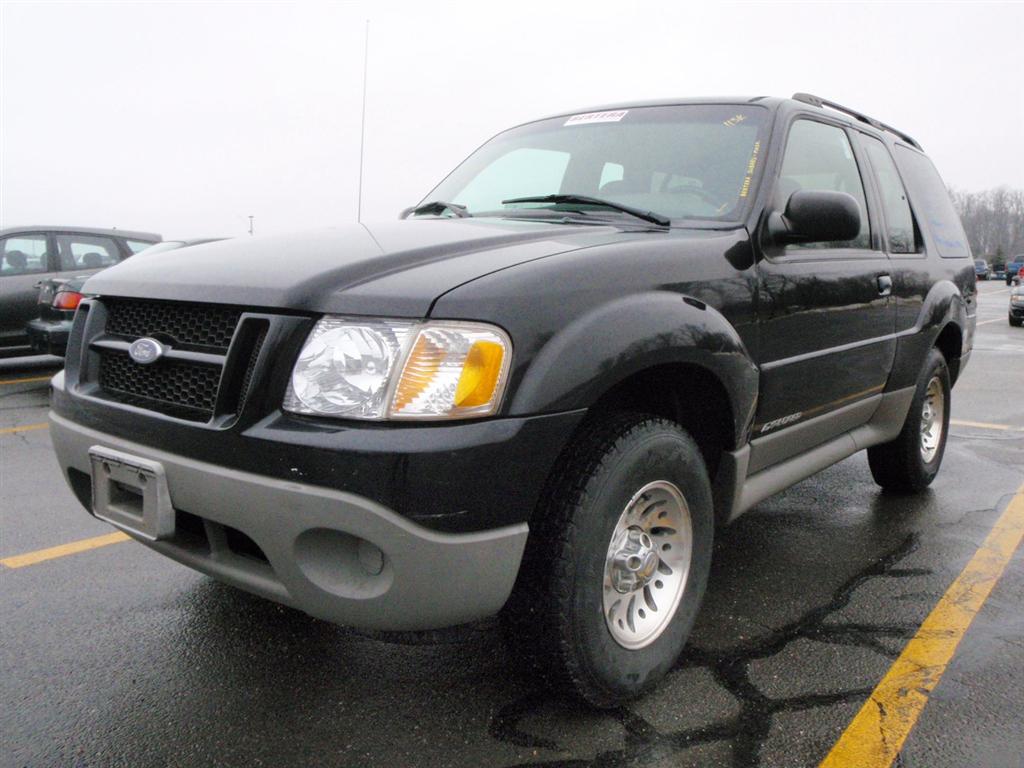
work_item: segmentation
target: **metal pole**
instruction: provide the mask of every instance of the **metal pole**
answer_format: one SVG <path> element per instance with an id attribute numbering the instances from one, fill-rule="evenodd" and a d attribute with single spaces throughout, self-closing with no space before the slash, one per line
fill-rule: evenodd
<path id="1" fill-rule="evenodd" d="M 366 100 L 367 86 L 368 52 L 369 30 L 369 20 L 367 20 L 365 29 L 364 50 L 363 88 L 362 103 L 359 168 L 357 204 L 357 222 L 361 222 L 361 207 L 363 180 L 363 166 L 365 135 Z"/>

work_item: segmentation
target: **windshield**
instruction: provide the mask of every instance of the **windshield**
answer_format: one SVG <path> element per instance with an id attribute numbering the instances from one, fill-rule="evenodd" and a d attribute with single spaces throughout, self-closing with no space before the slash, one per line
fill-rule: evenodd
<path id="1" fill-rule="evenodd" d="M 531 123 L 500 134 L 475 152 L 424 199 L 454 202 L 473 215 L 514 215 L 528 209 L 584 210 L 599 215 L 620 215 L 614 211 L 579 203 L 501 203 L 511 198 L 557 194 L 585 195 L 676 219 L 737 220 L 753 192 L 752 186 L 769 111 L 757 105 L 685 105 L 681 106 L 634 108 L 567 116 Z"/>

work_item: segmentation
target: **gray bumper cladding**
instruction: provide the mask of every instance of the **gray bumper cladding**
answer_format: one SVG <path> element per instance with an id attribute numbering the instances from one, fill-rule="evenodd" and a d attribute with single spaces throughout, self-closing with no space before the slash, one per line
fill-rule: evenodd
<path id="1" fill-rule="evenodd" d="M 508 598 L 517 575 L 528 531 L 524 524 L 471 534 L 444 534 L 425 529 L 366 498 L 319 487 L 272 479 L 168 454 L 91 430 L 51 413 L 52 439 L 60 463 L 70 484 L 93 483 L 97 451 L 124 458 L 161 473 L 175 518 L 174 528 L 155 537 L 140 535 L 129 519 L 106 514 L 102 516 L 154 550 L 227 583 L 339 624 L 384 630 L 431 629 L 463 623 L 496 613 Z M 142 518 L 146 507 L 140 497 L 138 514 Z"/>

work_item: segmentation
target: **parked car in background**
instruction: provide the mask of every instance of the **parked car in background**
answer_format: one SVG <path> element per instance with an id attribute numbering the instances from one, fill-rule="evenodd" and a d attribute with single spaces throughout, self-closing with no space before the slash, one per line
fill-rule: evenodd
<path id="1" fill-rule="evenodd" d="M 32 350 L 37 353 L 64 356 L 75 311 L 83 297 L 82 287 L 92 272 L 84 272 L 69 278 L 57 277 L 44 280 L 39 284 L 38 300 L 37 304 L 39 315 L 26 323 L 25 328 Z M 140 257 L 215 241 L 223 238 L 206 238 L 200 239 L 162 241 L 139 252 Z"/>
<path id="2" fill-rule="evenodd" d="M 1011 292 L 1008 314 L 1008 318 L 1010 326 L 1021 327 L 1024 323 L 1024 283 L 1018 283 Z"/>
<path id="3" fill-rule="evenodd" d="M 1020 277 L 1020 270 L 1024 268 L 1024 254 L 1020 254 L 1015 256 L 1007 262 L 1005 272 L 1006 285 L 1010 285 Z"/>
<path id="4" fill-rule="evenodd" d="M 988 262 L 984 259 L 975 259 L 974 263 L 975 265 L 975 272 L 977 280 L 987 280 L 990 278 L 991 272 Z"/>
<path id="5" fill-rule="evenodd" d="M 993 268 L 992 278 L 996 280 L 1002 280 L 1006 278 L 1006 273 L 1005 266 L 998 266 Z"/>
<path id="6" fill-rule="evenodd" d="M 28 226 L 0 230 L 0 358 L 31 353 L 30 342 L 24 324 L 37 314 L 38 286 L 41 280 L 90 274 L 117 263 L 163 239 L 159 234 L 112 229 L 51 226 Z"/>

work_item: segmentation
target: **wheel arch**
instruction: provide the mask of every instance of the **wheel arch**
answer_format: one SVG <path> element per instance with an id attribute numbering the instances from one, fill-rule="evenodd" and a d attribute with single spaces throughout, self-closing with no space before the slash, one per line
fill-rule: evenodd
<path id="1" fill-rule="evenodd" d="M 963 331 L 955 320 L 950 320 L 942 328 L 936 337 L 934 345 L 944 356 L 950 373 L 950 384 L 955 383 L 959 375 L 963 348 Z"/>
<path id="2" fill-rule="evenodd" d="M 607 389 L 589 409 L 594 416 L 623 411 L 632 411 L 660 416 L 680 424 L 688 431 L 700 449 L 711 478 L 715 477 L 723 452 L 736 448 L 735 415 L 728 389 L 713 371 L 691 361 L 658 365 L 638 371 L 622 379 Z"/>
<path id="3" fill-rule="evenodd" d="M 679 387 L 688 397 L 687 406 L 697 409 L 711 401 L 710 410 L 727 413 L 728 436 L 723 442 L 728 450 L 745 441 L 756 405 L 759 372 L 735 328 L 718 311 L 697 299 L 666 291 L 653 291 L 614 300 L 586 313 L 548 339 L 534 357 L 516 389 L 508 411 L 513 414 L 550 412 L 611 407 L 614 402 L 629 402 L 642 405 L 645 394 L 665 416 L 670 412 L 666 388 Z"/>

